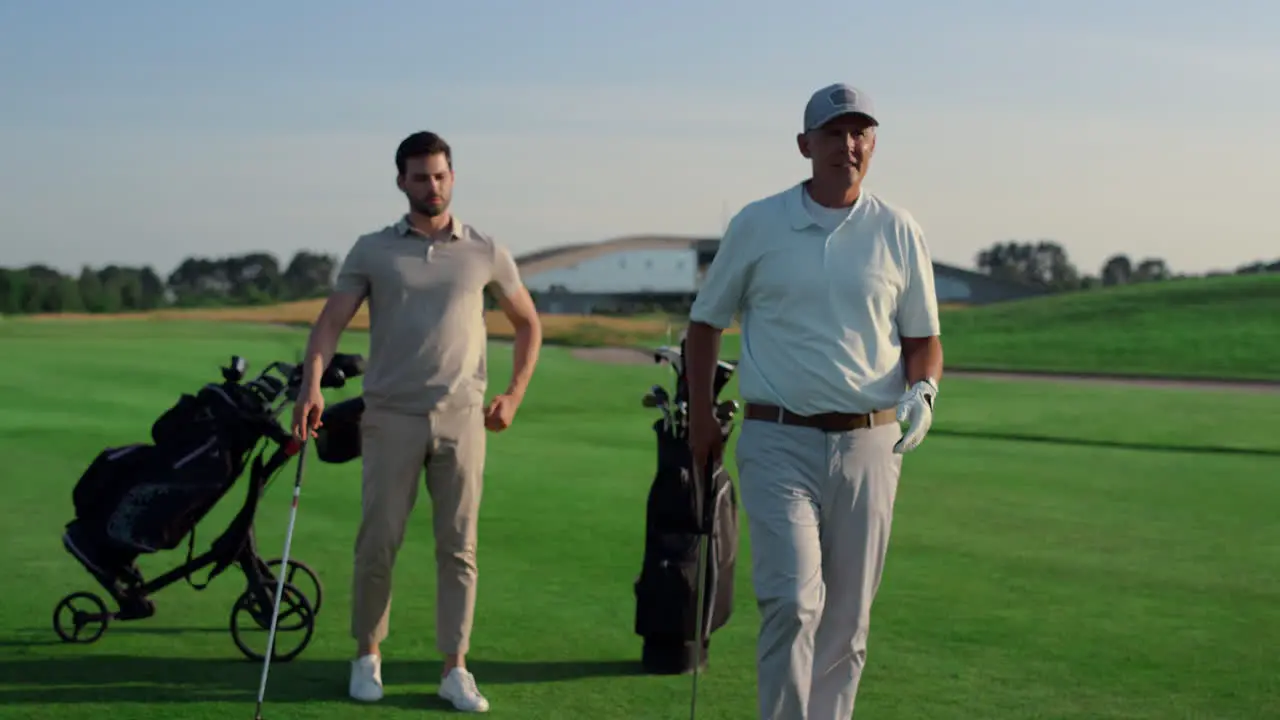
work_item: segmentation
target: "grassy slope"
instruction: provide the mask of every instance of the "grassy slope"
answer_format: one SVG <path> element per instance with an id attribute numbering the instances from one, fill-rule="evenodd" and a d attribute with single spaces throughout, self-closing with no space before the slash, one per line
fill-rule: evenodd
<path id="1" fill-rule="evenodd" d="M 1059 295 L 971 308 L 944 310 L 941 318 L 947 368 L 968 369 L 1265 380 L 1280 380 L 1280 274 L 1174 281 Z M 725 357 L 738 357 L 741 337 L 727 334 L 721 346 Z"/>
<path id="2" fill-rule="evenodd" d="M 1063 295 L 947 313 L 943 324 L 949 365 L 973 368 L 1266 379 L 1280 380 L 1280 275 L 1193 279 Z"/>
<path id="3" fill-rule="evenodd" d="M 1280 685 L 1270 667 L 1280 634 L 1280 576 L 1257 571 L 1280 563 L 1272 510 L 1280 500 L 1280 440 L 1261 428 L 1280 426 L 1280 411 L 1271 397 L 955 380 L 935 434 L 906 463 L 889 566 L 877 608 L 860 708 L 868 717 L 914 719 L 1261 717 L 1280 716 Z M 57 544 L 70 509 L 69 488 L 100 446 L 136 440 L 176 395 L 214 377 L 228 354 L 245 353 L 256 368 L 296 351 L 302 333 L 263 327 L 129 324 L 0 326 L 1 454 L 6 460 L 0 573 L 9 588 L 0 618 L 0 716 L 17 717 L 227 718 L 251 712 L 260 667 L 240 660 L 225 629 L 230 604 L 243 585 L 233 570 L 200 594 L 181 584 L 158 595 L 159 615 L 143 623 L 114 625 L 94 646 L 61 646 L 49 627 L 49 613 L 61 595 L 93 584 Z M 585 365 L 551 347 L 513 431 L 491 439 L 480 552 L 481 586 L 473 664 L 499 718 L 674 718 L 687 711 L 689 679 L 631 676 L 640 645 L 631 632 L 631 584 L 640 565 L 644 499 L 653 468 L 651 416 L 637 401 L 649 383 L 668 380 L 662 368 Z M 293 552 L 321 572 L 327 593 L 316 639 L 301 659 L 272 670 L 266 717 L 344 719 L 356 711 L 345 699 L 349 573 L 359 467 L 313 464 L 303 494 Z M 370 717 L 446 715 L 428 695 L 435 674 L 430 513 L 418 512 L 400 557 L 386 674 L 391 694 L 382 705 L 357 710 Z M 754 612 L 746 536 L 737 575 L 737 616 L 713 641 L 712 671 L 700 681 L 699 718 L 753 717 Z M 279 479 L 259 516 L 259 544 L 266 556 L 278 555 L 287 514 L 287 477 Z M 1159 452 L 1149 446 L 1186 443 L 1238 449 L 1238 453 Z M 1000 438 L 1030 428 L 1074 443 L 1027 443 Z M 240 499 L 231 496 L 197 538 L 208 542 Z M 509 371 L 509 351 L 495 348 L 492 370 L 499 379 Z M 171 552 L 143 564 L 152 573 L 181 559 Z M 363 349 L 354 335 L 346 349 Z"/>

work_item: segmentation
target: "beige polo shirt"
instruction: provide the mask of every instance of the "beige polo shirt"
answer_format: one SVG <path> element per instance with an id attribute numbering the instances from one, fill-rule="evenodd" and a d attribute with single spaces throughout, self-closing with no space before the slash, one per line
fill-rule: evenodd
<path id="1" fill-rule="evenodd" d="M 741 314 L 742 349 L 738 373 L 740 392 L 745 401 L 780 405 L 796 413 L 865 412 L 894 407 L 907 386 L 900 338 L 940 335 L 932 261 L 922 230 L 910 214 L 865 189 L 852 208 L 833 210 L 813 202 L 801 182 L 789 189 L 746 205 L 730 222 L 692 307 L 691 319 L 724 329 Z"/>
<path id="2" fill-rule="evenodd" d="M 370 322 L 370 342 L 362 393 L 368 407 L 422 415 L 434 409 L 482 404 L 487 387 L 486 355 L 487 335 L 484 317 L 484 289 L 491 284 L 509 296 L 520 288 L 521 282 L 514 259 L 505 247 L 455 217 L 447 240 L 434 241 L 413 229 L 404 218 L 389 227 L 359 237 L 343 260 L 336 279 L 335 290 L 359 294 L 367 299 Z"/>

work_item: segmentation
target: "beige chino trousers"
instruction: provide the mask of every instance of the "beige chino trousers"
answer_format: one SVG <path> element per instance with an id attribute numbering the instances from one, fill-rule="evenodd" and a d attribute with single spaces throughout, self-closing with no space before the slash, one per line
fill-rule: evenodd
<path id="1" fill-rule="evenodd" d="M 437 648 L 443 654 L 463 654 L 468 651 L 473 622 L 478 572 L 476 562 L 477 527 L 482 488 L 486 441 L 482 406 L 437 411 L 421 416 L 366 409 L 362 419 L 362 516 L 356 541 L 353 580 L 352 637 L 365 644 L 379 643 L 387 637 L 391 602 L 393 566 L 404 537 L 407 520 L 417 500 L 420 479 L 425 468 L 427 489 L 432 503 L 437 581 Z"/>
<path id="2" fill-rule="evenodd" d="M 737 463 L 742 500 L 751 538 L 753 583 L 761 616 L 757 655 L 759 717 L 763 720 L 850 720 L 866 656 L 871 609 L 884 567 L 902 458 L 891 450 L 903 433 L 896 423 L 845 432 L 832 432 L 746 419 L 737 443 Z"/>

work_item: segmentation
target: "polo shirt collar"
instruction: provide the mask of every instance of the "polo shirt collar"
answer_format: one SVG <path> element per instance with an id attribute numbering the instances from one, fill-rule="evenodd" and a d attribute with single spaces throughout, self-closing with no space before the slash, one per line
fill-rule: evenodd
<path id="1" fill-rule="evenodd" d="M 403 237 L 412 234 L 419 234 L 409 223 L 407 214 L 400 218 L 394 227 L 397 234 Z M 451 215 L 451 221 L 450 234 L 453 240 L 457 240 L 463 238 L 463 224 L 456 215 Z"/>
<path id="2" fill-rule="evenodd" d="M 783 197 L 787 216 L 788 216 L 791 226 L 795 230 L 802 230 L 808 227 L 819 225 L 806 208 L 804 199 L 805 187 L 805 181 L 798 183 L 788 192 Z M 854 203 L 849 209 L 850 214 L 865 201 L 866 191 L 863 187 Z"/>

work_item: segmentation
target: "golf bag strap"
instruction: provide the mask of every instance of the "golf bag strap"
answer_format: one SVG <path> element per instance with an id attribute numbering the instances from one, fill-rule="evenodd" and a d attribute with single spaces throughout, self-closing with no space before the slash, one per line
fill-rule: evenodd
<path id="1" fill-rule="evenodd" d="M 189 538 L 185 578 L 190 586 L 198 591 L 204 589 L 219 575 L 238 560 L 239 552 L 222 552 L 220 558 L 212 567 L 204 583 L 198 585 L 191 579 L 194 556 L 194 549 L 196 528 L 192 527 Z M 262 459 L 266 452 L 264 442 L 263 449 L 259 450 L 251 463 L 246 462 L 238 464 L 234 473 L 238 476 L 246 465 L 252 464 L 256 473 L 262 468 Z M 225 537 L 215 541 L 214 546 L 220 545 Z"/>
<path id="2" fill-rule="evenodd" d="M 198 591 L 205 589 L 211 582 L 214 576 L 214 572 L 212 569 L 209 576 L 203 584 L 197 585 L 192 579 L 192 574 L 190 569 L 184 574 L 186 580 L 191 587 Z M 186 566 L 190 568 L 194 557 L 195 529 L 194 527 L 188 536 L 189 541 L 186 562 Z"/>
<path id="3" fill-rule="evenodd" d="M 188 569 L 184 574 L 187 583 L 195 590 L 200 591 L 208 587 L 214 579 L 228 568 L 232 562 L 231 560 L 221 559 L 214 564 L 203 584 L 197 584 L 192 578 L 192 572 L 190 569 L 193 565 L 195 537 L 195 531 L 194 527 L 189 535 L 188 549 L 186 565 Z"/>

